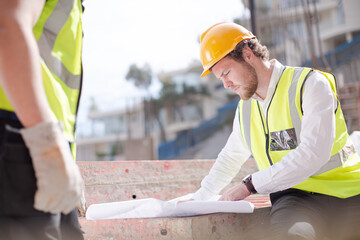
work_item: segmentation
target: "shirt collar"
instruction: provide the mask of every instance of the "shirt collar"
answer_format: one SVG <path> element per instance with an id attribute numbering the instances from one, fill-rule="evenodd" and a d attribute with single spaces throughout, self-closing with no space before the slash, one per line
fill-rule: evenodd
<path id="1" fill-rule="evenodd" d="M 279 62 L 275 59 L 271 59 L 273 60 L 270 60 L 271 65 L 274 65 L 268 88 L 266 96 L 267 97 L 263 100 L 256 94 L 252 97 L 253 99 L 258 101 L 261 102 L 269 102 L 273 95 L 275 91 L 276 86 L 282 74 L 283 70 L 285 67 Z"/>

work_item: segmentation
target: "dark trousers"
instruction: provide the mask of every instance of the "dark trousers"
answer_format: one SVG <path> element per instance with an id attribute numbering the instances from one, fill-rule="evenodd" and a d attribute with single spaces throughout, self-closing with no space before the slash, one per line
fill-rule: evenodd
<path id="1" fill-rule="evenodd" d="M 68 240 L 77 239 L 81 240 L 84 239 L 78 221 L 77 208 L 67 215 L 46 213 L 33 208 L 34 200 L 34 195 L 37 189 L 35 175 L 30 155 L 22 139 L 21 135 L 14 130 L 22 128 L 20 122 L 16 120 L 0 118 L 0 239 L 8 240 L 12 239 L 17 240 L 36 240 L 64 239 Z"/>
<path id="2" fill-rule="evenodd" d="M 360 195 L 344 199 L 316 193 L 309 193 L 295 189 L 291 189 L 275 193 L 270 195 L 272 206 L 270 215 L 271 227 L 271 232 L 274 239 L 296 239 L 319 240 L 325 239 L 340 240 L 351 240 L 360 239 Z"/>

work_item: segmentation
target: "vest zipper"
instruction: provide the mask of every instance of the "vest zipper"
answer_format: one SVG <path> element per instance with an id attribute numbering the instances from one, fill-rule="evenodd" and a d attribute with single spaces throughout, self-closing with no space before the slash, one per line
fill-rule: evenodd
<path id="1" fill-rule="evenodd" d="M 270 141 L 269 131 L 268 120 L 270 106 L 275 95 L 279 82 L 280 82 L 283 75 L 284 70 L 285 72 L 286 67 L 283 68 L 280 78 L 275 87 L 275 89 L 268 106 L 266 112 L 266 127 L 267 132 L 265 132 L 266 138 L 266 152 L 270 165 L 273 165 L 273 163 L 271 159 L 269 151 L 270 145 L 269 141 Z M 258 108 L 260 112 L 261 115 L 262 113 L 262 112 L 259 105 L 259 102 L 257 101 Z M 264 123 L 262 117 L 262 123 L 265 130 L 265 128 Z"/>
<path id="2" fill-rule="evenodd" d="M 266 138 L 265 148 L 266 150 L 266 154 L 268 158 L 270 165 L 273 165 L 273 163 L 270 156 L 269 151 L 269 134 L 268 129 L 269 129 L 268 126 L 267 115 L 266 118 L 266 126 L 267 128 L 265 128 L 264 119 L 263 121 L 263 116 L 260 106 L 259 107 L 259 102 L 257 102 L 257 104 L 260 116 L 261 116 L 261 120 L 263 127 Z"/>

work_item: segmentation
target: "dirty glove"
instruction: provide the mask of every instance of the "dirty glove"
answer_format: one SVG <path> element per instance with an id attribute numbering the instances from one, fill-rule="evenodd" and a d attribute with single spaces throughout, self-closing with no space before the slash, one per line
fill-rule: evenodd
<path id="1" fill-rule="evenodd" d="M 45 122 L 29 128 L 20 129 L 21 134 L 30 153 L 37 181 L 37 190 L 35 194 L 34 204 L 34 208 L 41 211 L 53 213 L 57 213 L 61 212 L 66 214 L 73 210 L 80 200 L 81 192 L 83 185 L 83 181 L 78 168 L 74 161 L 70 151 L 69 143 L 65 139 L 59 123 L 49 122 Z"/>
<path id="2" fill-rule="evenodd" d="M 81 217 L 85 217 L 86 215 L 87 206 L 86 202 L 85 193 L 85 189 L 83 188 L 81 192 L 81 195 L 80 200 L 77 205 L 78 216 Z"/>

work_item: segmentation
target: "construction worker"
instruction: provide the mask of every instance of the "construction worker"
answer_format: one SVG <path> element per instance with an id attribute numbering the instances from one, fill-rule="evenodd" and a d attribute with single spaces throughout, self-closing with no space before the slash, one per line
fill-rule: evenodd
<path id="1" fill-rule="evenodd" d="M 205 200 L 217 194 L 228 184 L 238 172 L 241 166 L 252 154 L 260 170 L 248 176 L 241 182 L 225 191 L 219 200 L 232 201 L 241 200 L 253 193 L 270 194 L 272 205 L 270 217 L 271 223 L 271 233 L 274 239 L 320 239 L 326 233 L 338 240 L 350 236 L 360 237 L 360 161 L 348 134 L 336 90 L 336 82 L 332 74 L 308 68 L 284 66 L 275 59 L 269 60 L 269 52 L 250 31 L 235 23 L 218 23 L 209 28 L 201 35 L 200 52 L 203 69 L 202 77 L 212 72 L 225 86 L 241 97 L 236 111 L 232 132 L 225 146 L 219 154 L 210 172 L 203 180 L 200 188 L 192 198 L 196 200 Z"/>
<path id="2" fill-rule="evenodd" d="M 0 239 L 83 239 L 78 220 L 76 206 L 79 201 L 83 185 L 82 177 L 74 161 L 75 123 L 82 78 L 81 56 L 82 46 L 82 29 L 81 18 L 83 10 L 81 0 L 0 0 L 0 191 Z"/>

